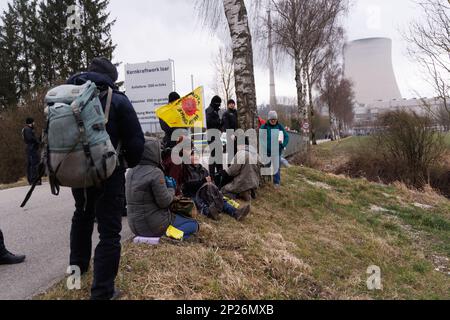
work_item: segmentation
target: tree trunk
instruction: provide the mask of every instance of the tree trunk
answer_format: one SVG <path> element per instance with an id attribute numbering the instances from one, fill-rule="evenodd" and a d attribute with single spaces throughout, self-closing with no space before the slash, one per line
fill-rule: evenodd
<path id="1" fill-rule="evenodd" d="M 232 41 L 235 81 L 235 87 L 238 109 L 240 128 L 245 130 L 257 128 L 257 110 L 253 58 L 252 40 L 248 22 L 248 17 L 245 5 L 244 0 L 223 0 L 224 8 L 230 31 Z"/>
<path id="2" fill-rule="evenodd" d="M 295 54 L 295 76 L 297 92 L 297 97 L 298 111 L 300 126 L 300 131 L 303 137 L 307 143 L 309 149 L 309 135 L 304 133 L 303 129 L 303 125 L 307 117 L 307 113 L 305 101 L 304 96 L 304 86 L 302 78 L 302 65 L 299 56 L 299 54 Z"/>
<path id="3" fill-rule="evenodd" d="M 317 145 L 316 135 L 316 131 L 314 125 L 314 121 L 315 113 L 313 103 L 312 86 L 311 75 L 307 70 L 306 73 L 306 80 L 308 84 L 308 92 L 309 110 L 308 114 L 309 116 L 310 134 L 310 138 L 312 142 L 313 145 Z"/>

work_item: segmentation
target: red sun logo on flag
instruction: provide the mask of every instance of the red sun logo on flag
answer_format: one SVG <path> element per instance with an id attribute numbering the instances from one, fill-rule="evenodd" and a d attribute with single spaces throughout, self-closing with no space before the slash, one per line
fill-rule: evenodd
<path id="1" fill-rule="evenodd" d="M 191 116 L 195 115 L 197 111 L 197 103 L 195 99 L 193 98 L 188 98 L 182 101 L 182 108 L 186 115 Z"/>

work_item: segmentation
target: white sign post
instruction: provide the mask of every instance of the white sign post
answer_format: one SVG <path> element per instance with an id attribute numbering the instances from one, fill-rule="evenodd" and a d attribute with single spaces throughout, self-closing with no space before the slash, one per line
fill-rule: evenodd
<path id="1" fill-rule="evenodd" d="M 168 104 L 168 96 L 174 89 L 173 60 L 167 60 L 165 61 L 150 62 L 135 64 L 129 64 L 125 65 L 125 81 L 126 93 L 135 109 L 141 125 L 144 132 L 148 132 L 152 133 L 161 132 L 159 121 L 155 114 L 155 110 L 159 107 Z"/>

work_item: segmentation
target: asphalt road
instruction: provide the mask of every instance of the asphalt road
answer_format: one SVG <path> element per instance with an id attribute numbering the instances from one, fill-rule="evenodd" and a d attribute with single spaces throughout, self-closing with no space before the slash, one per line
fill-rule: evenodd
<path id="1" fill-rule="evenodd" d="M 51 195 L 49 185 L 37 187 L 30 201 L 24 210 L 19 207 L 29 188 L 23 187 L 0 191 L 0 228 L 3 232 L 7 249 L 14 253 L 26 254 L 27 258 L 24 264 L 9 266 L 0 266 L 0 300 L 17 300 L 28 299 L 44 291 L 57 282 L 64 278 L 68 266 L 69 248 L 69 235 L 71 218 L 74 210 L 74 201 L 71 195 L 70 189 L 62 189 L 59 197 Z M 127 239 L 132 235 L 124 218 L 123 225 L 122 238 Z M 95 231 L 94 238 L 94 248 L 98 241 L 98 235 Z"/>

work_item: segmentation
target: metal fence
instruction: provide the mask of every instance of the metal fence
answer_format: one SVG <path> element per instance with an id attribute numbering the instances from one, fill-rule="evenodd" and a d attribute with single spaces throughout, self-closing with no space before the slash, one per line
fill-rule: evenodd
<path id="1" fill-rule="evenodd" d="M 288 132 L 289 136 L 289 143 L 286 149 L 283 153 L 284 158 L 288 158 L 295 155 L 296 154 L 306 151 L 307 145 L 307 143 L 303 138 L 301 134 L 297 132 L 292 132 L 290 131 Z"/>

